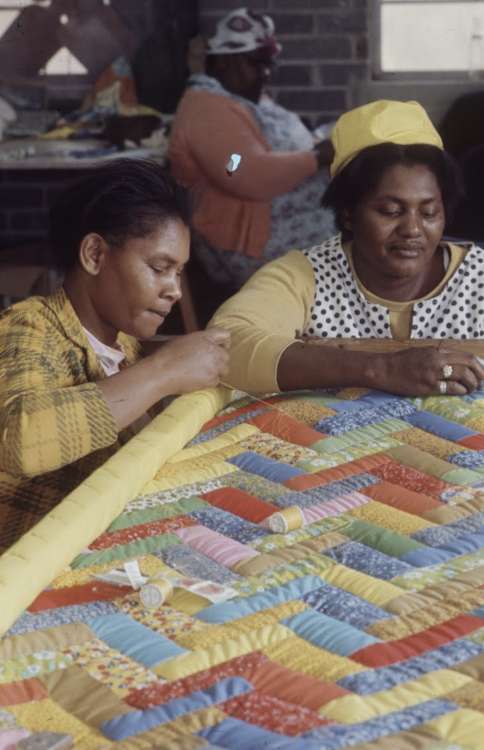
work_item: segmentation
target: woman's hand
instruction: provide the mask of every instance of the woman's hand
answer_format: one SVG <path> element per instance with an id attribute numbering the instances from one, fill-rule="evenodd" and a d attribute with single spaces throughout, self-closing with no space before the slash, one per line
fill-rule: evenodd
<path id="1" fill-rule="evenodd" d="M 111 411 L 118 430 L 129 425 L 155 403 L 166 396 L 179 394 L 216 386 L 227 374 L 229 357 L 230 335 L 227 331 L 220 329 L 211 329 L 207 331 L 176 337 L 168 341 L 133 365 L 97 382 Z"/>
<path id="2" fill-rule="evenodd" d="M 216 386 L 227 374 L 229 361 L 230 333 L 222 329 L 214 328 L 207 331 L 199 332 L 177 337 L 167 342 L 155 353 L 151 357 L 156 360 L 156 368 L 162 368 L 163 376 L 169 381 L 168 394 L 179 394 Z"/>
<path id="3" fill-rule="evenodd" d="M 315 153 L 318 163 L 319 167 L 327 166 L 331 164 L 334 158 L 334 154 L 335 154 L 333 146 L 330 140 L 324 140 L 316 144 L 313 148 L 313 152 Z"/>
<path id="4" fill-rule="evenodd" d="M 472 393 L 484 382 L 484 367 L 475 356 L 469 353 L 443 345 L 439 347 L 433 346 L 405 349 L 397 353 L 376 355 L 376 378 L 381 368 L 381 384 L 375 383 L 374 387 L 405 396 L 456 395 L 464 395 Z"/>

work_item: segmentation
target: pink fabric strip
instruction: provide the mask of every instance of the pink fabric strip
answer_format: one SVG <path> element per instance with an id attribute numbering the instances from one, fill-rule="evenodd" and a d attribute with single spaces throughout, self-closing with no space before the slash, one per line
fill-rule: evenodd
<path id="1" fill-rule="evenodd" d="M 0 734 L 0 750 L 15 750 L 17 742 L 27 737 L 32 733 L 25 729 L 17 729 L 15 730 L 11 730 Z"/>
<path id="2" fill-rule="evenodd" d="M 355 491 L 347 494 L 335 499 L 328 501 L 303 509 L 303 513 L 306 524 L 312 523 L 327 517 L 340 514 L 348 511 L 354 508 L 368 503 L 371 499 L 360 493 Z"/>
<path id="3" fill-rule="evenodd" d="M 200 525 L 179 529 L 174 532 L 182 541 L 211 559 L 225 566 L 229 567 L 239 561 L 253 557 L 258 556 L 258 552 L 249 548 L 244 545 L 221 534 Z"/>

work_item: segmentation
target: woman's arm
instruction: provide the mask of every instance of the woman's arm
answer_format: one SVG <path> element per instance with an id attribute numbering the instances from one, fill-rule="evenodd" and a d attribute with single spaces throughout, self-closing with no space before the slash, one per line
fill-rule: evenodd
<path id="1" fill-rule="evenodd" d="M 317 171 L 319 167 L 316 151 L 306 150 L 283 152 L 275 152 L 268 149 L 257 124 L 249 112 L 240 104 L 222 96 L 204 92 L 191 92 L 179 114 L 183 119 L 183 131 L 193 156 L 206 174 L 218 187 L 235 196 L 256 201 L 267 200 L 290 191 Z M 240 164 L 234 172 L 228 173 L 225 166 L 234 152 L 241 156 Z M 172 139 L 177 140 L 175 125 Z"/>
<path id="2" fill-rule="evenodd" d="M 456 341 L 429 341 L 409 342 L 409 347 L 400 349 L 392 345 L 392 339 L 385 348 L 383 339 L 373 346 L 368 346 L 368 351 L 363 350 L 364 340 L 335 341 L 331 345 L 315 345 L 309 342 L 295 342 L 283 352 L 278 364 L 277 379 L 281 391 L 303 388 L 347 387 L 353 386 L 376 389 L 407 396 L 423 396 L 440 394 L 439 382 L 444 379 L 443 370 L 444 365 L 452 365 L 452 375 L 447 380 L 446 394 L 451 395 L 463 395 L 474 392 L 484 377 L 484 367 L 469 350 L 474 342 Z"/>
<path id="3" fill-rule="evenodd" d="M 325 346 L 322 338 L 319 346 L 300 340 L 308 322 L 315 291 L 314 276 L 311 265 L 302 253 L 292 251 L 280 259 L 266 265 L 251 278 L 239 293 L 229 300 L 217 311 L 209 325 L 219 326 L 231 331 L 232 339 L 229 374 L 225 380 L 235 388 L 254 393 L 292 390 L 296 389 L 352 386 L 373 388 L 408 396 L 439 394 L 439 381 L 443 379 L 443 365 L 450 364 L 454 369 L 453 376 L 448 380 L 447 393 L 455 395 L 463 395 L 474 391 L 479 381 L 484 380 L 484 368 L 470 351 L 471 342 L 451 342 L 422 342 L 427 348 L 410 347 L 400 351 L 362 351 L 359 345 L 364 340 L 354 339 L 346 343 L 353 349 L 345 348 L 344 340 L 340 339 L 335 347 Z"/>
<path id="4" fill-rule="evenodd" d="M 279 390 L 277 379 L 278 362 L 285 349 L 293 344 L 296 338 L 302 335 L 307 324 L 315 291 L 315 281 L 311 265 L 304 255 L 297 251 L 291 251 L 283 257 L 264 266 L 251 278 L 237 294 L 222 305 L 212 318 L 208 327 L 214 326 L 223 328 L 231 332 L 231 342 L 229 372 L 225 380 L 231 386 L 248 392 L 270 392 Z"/>
<path id="5" fill-rule="evenodd" d="M 133 365 L 110 377 L 97 382 L 119 430 L 129 425 L 155 403 L 165 396 L 190 392 L 210 387 L 215 387 L 226 374 L 228 369 L 230 334 L 219 329 L 176 337 L 154 349 L 151 354 Z"/>
<path id="6" fill-rule="evenodd" d="M 0 469 L 16 476 L 33 476 L 58 469 L 79 459 L 95 450 L 112 445 L 117 439 L 119 430 L 131 423 L 156 401 L 169 393 L 179 393 L 215 384 L 226 371 L 228 334 L 212 332 L 208 339 L 201 334 L 193 334 L 199 338 L 181 337 L 187 340 L 145 360 L 140 361 L 116 375 L 97 382 L 77 384 L 82 368 L 81 363 L 69 349 L 73 347 L 61 331 L 38 312 L 12 310 L 0 321 Z"/>

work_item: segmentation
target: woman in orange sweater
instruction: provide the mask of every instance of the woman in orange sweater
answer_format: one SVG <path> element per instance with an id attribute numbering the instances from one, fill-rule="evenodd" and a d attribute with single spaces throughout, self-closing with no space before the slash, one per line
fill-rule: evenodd
<path id="1" fill-rule="evenodd" d="M 192 222 L 198 236 L 194 249 L 209 276 L 219 283 L 238 288 L 261 266 L 293 249 L 321 242 L 335 233 L 332 213 L 319 207 L 320 198 L 329 181 L 327 166 L 334 155 L 330 142 L 326 141 L 316 146 L 311 134 L 296 115 L 279 106 L 262 92 L 281 47 L 273 37 L 274 25 L 270 18 L 242 8 L 231 13 L 218 24 L 217 33 L 207 43 L 206 74 L 191 77 L 175 117 L 171 134 L 169 156 L 174 176 L 185 184 L 199 188 L 200 203 Z M 241 157 L 238 167 L 231 172 L 231 158 L 234 153 Z"/>

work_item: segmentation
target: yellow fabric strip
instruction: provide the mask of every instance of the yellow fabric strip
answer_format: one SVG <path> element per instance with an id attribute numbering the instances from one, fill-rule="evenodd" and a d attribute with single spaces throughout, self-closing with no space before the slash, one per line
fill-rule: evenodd
<path id="1" fill-rule="evenodd" d="M 458 597 L 476 589 L 484 585 L 484 566 L 471 571 L 460 574 L 459 576 L 434 585 L 429 586 L 421 591 L 403 594 L 386 603 L 385 608 L 388 612 L 401 616 L 409 614 L 414 611 L 445 600 L 450 597 Z"/>
<path id="2" fill-rule="evenodd" d="M 104 750 L 108 747 L 114 747 L 114 743 L 107 744 L 105 735 L 94 728 L 90 728 L 71 714 L 69 714 L 60 706 L 49 698 L 43 700 L 11 706 L 8 710 L 16 717 L 22 726 L 32 732 L 45 732 L 52 731 L 63 733 L 72 734 L 76 750 Z"/>
<path id="3" fill-rule="evenodd" d="M 162 727 L 157 727 L 125 740 L 116 742 L 113 746 L 118 750 L 152 750 L 156 749 L 161 750 L 197 750 L 200 748 L 208 747 L 206 741 L 197 737 L 187 735 L 173 739 L 168 739 Z"/>
<path id="4" fill-rule="evenodd" d="M 456 673 L 451 670 L 437 670 L 418 679 L 395 687 L 390 690 L 368 696 L 350 695 L 334 700 L 320 707 L 319 713 L 344 724 L 352 724 L 367 721 L 371 719 L 416 705 L 427 700 L 431 700 L 463 687 L 463 686 L 473 681 L 464 675 Z"/>
<path id="5" fill-rule="evenodd" d="M 467 708 L 484 713 L 484 686 L 481 682 L 474 680 L 474 681 L 446 694 L 443 698 L 463 708 Z"/>
<path id="6" fill-rule="evenodd" d="M 193 460 L 208 454 L 216 453 L 216 452 L 233 446 L 241 441 L 254 435 L 261 431 L 255 426 L 246 423 L 242 423 L 234 427 L 223 434 L 206 442 L 200 443 L 189 448 L 185 448 L 181 451 L 173 455 L 165 464 L 168 465 Z"/>
<path id="7" fill-rule="evenodd" d="M 168 490 L 177 488 L 184 484 L 188 484 L 217 478 L 240 470 L 236 466 L 221 460 L 221 462 L 193 470 L 194 471 L 186 470 L 171 476 L 164 477 L 161 471 L 157 474 L 155 478 L 145 484 L 140 494 L 148 495 Z"/>
<path id="8" fill-rule="evenodd" d="M 482 750 L 483 744 L 483 720 L 482 713 L 474 711 L 470 709 L 460 709 L 460 710 L 446 714 L 434 720 L 423 725 L 437 732 L 441 738 L 450 743 L 461 745 L 470 750 Z"/>
<path id="9" fill-rule="evenodd" d="M 452 619 L 460 615 L 480 607 L 484 605 L 484 590 L 471 590 L 455 597 L 451 597 L 431 604 L 400 618 L 392 618 L 375 623 L 367 628 L 366 632 L 379 639 L 390 641 L 400 640 L 412 635 L 422 632 L 432 627 Z"/>
<path id="10" fill-rule="evenodd" d="M 277 624 L 267 626 L 257 631 L 242 634 L 235 638 L 229 639 L 222 643 L 218 643 L 203 650 L 198 650 L 166 661 L 154 667 L 152 671 L 156 674 L 168 680 L 179 679 L 209 668 L 236 657 L 250 653 L 255 650 L 261 650 L 267 645 L 286 639 L 292 632 L 284 626 Z"/>
<path id="11" fill-rule="evenodd" d="M 365 670 L 365 668 L 345 657 L 337 655 L 313 645 L 304 639 L 292 633 L 290 637 L 260 649 L 270 660 L 296 672 L 330 682 L 334 682 L 348 675 L 357 673 Z"/>
<path id="12" fill-rule="evenodd" d="M 392 437 L 403 443 L 419 448 L 429 453 L 433 456 L 445 460 L 450 456 L 459 452 L 466 451 L 467 449 L 452 442 L 431 434 L 428 432 L 416 427 L 392 434 Z"/>
<path id="13" fill-rule="evenodd" d="M 185 482 L 185 473 L 190 471 L 190 473 L 203 471 L 212 467 L 235 456 L 245 452 L 247 449 L 236 443 L 220 448 L 214 452 L 208 451 L 197 457 L 193 457 L 187 460 L 183 460 L 183 450 L 178 456 L 178 462 L 164 464 L 156 474 L 155 481 L 173 476 L 180 484 Z"/>
<path id="14" fill-rule="evenodd" d="M 384 581 L 376 579 L 369 575 L 353 570 L 351 570 L 340 564 L 336 563 L 321 573 L 319 576 L 329 583 L 348 592 L 356 595 L 375 605 L 382 607 L 390 600 L 395 598 L 402 591 L 398 587 Z"/>
<path id="15" fill-rule="evenodd" d="M 484 511 L 484 498 L 475 498 L 468 501 L 462 502 L 458 505 L 454 506 L 446 506 L 429 511 L 423 514 L 423 518 L 439 525 L 448 524 L 475 514 Z"/>
<path id="16" fill-rule="evenodd" d="M 459 664 L 453 666 L 452 669 L 462 674 L 466 675 L 474 680 L 484 683 L 484 661 L 481 654 Z"/>
<path id="17" fill-rule="evenodd" d="M 393 460 L 404 465 L 435 477 L 440 478 L 446 473 L 453 469 L 453 465 L 446 462 L 441 459 L 432 457 L 431 455 L 415 447 L 407 445 L 402 445 L 401 447 L 386 449 L 384 454 Z"/>
<path id="18" fill-rule="evenodd" d="M 204 649 L 251 632 L 255 630 L 260 630 L 265 627 L 279 623 L 282 619 L 292 616 L 308 609 L 307 605 L 300 601 L 295 599 L 235 620 L 219 625 L 211 625 L 204 629 L 181 635 L 176 641 L 178 645 L 191 650 Z"/>
<path id="19" fill-rule="evenodd" d="M 341 544 L 348 541 L 348 538 L 337 532 L 331 532 L 316 540 L 305 541 L 280 549 L 274 550 L 274 552 L 260 554 L 259 556 L 240 561 L 231 566 L 231 570 L 240 575 L 245 576 L 255 576 L 260 575 L 268 570 L 284 565 L 289 565 L 327 548 Z"/>
<path id="20" fill-rule="evenodd" d="M 229 717 L 216 706 L 211 706 L 206 708 L 184 715 L 153 730 L 153 738 L 159 741 L 154 746 L 164 750 L 165 745 L 159 742 L 161 731 L 167 737 L 171 737 L 175 741 L 189 733 L 194 734 L 201 731 L 206 728 L 218 724 Z"/>
<path id="21" fill-rule="evenodd" d="M 12 659 L 38 651 L 59 651 L 72 645 L 96 639 L 94 632 L 85 624 L 79 622 L 77 623 L 56 626 L 22 635 L 7 636 L 0 640 L 0 662 Z"/>
<path id="22" fill-rule="evenodd" d="M 89 675 L 84 669 L 75 666 L 62 670 L 58 670 L 42 676 L 38 678 L 47 688 L 50 698 L 60 705 L 64 710 L 86 724 L 98 728 L 105 722 L 115 718 L 119 715 L 129 713 L 135 710 L 122 700 L 116 697 L 109 688 Z"/>
<path id="23" fill-rule="evenodd" d="M 437 732 L 427 727 L 420 726 L 412 730 L 379 738 L 379 739 L 359 744 L 351 746 L 351 750 L 439 750 L 438 745 L 441 739 Z M 445 748 L 440 749 L 445 750 Z"/>
<path id="24" fill-rule="evenodd" d="M 145 485 L 157 472 L 161 464 L 183 448 L 215 414 L 229 403 L 233 395 L 233 390 L 221 387 L 185 395 L 175 400 L 157 417 L 66 498 L 0 558 L 0 635 L 5 631 L 46 585 L 78 554 L 103 532 L 124 509 L 128 502 L 137 497 Z"/>
<path id="25" fill-rule="evenodd" d="M 374 501 L 357 507 L 347 512 L 347 515 L 375 524 L 381 527 L 407 536 L 411 536 L 418 531 L 430 527 L 434 524 L 417 516 L 381 503 Z"/>

